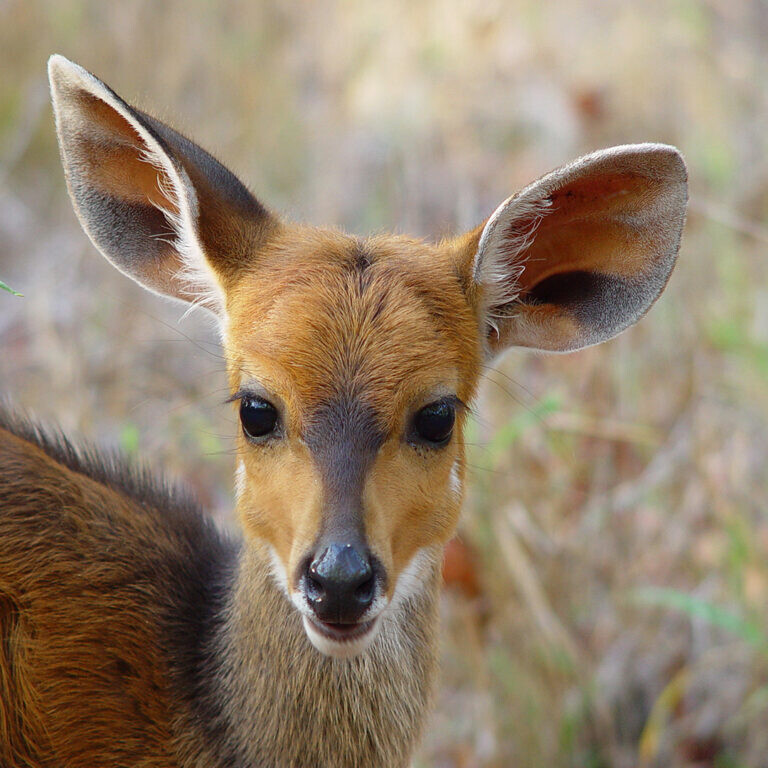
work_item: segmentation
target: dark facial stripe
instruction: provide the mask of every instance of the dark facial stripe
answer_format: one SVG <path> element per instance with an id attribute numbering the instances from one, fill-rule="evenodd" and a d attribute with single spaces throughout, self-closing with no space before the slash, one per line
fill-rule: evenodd
<path id="1" fill-rule="evenodd" d="M 305 439 L 320 470 L 324 489 L 324 507 L 322 525 L 317 548 L 329 541 L 365 546 L 365 535 L 363 523 L 362 494 L 365 476 L 385 436 L 371 408 L 360 400 L 351 396 L 342 396 L 325 403 L 315 411 L 305 435 Z"/>
<path id="2" fill-rule="evenodd" d="M 362 275 L 371 265 L 371 257 L 363 244 L 360 244 L 353 257 L 352 262 L 353 269 L 359 274 Z"/>

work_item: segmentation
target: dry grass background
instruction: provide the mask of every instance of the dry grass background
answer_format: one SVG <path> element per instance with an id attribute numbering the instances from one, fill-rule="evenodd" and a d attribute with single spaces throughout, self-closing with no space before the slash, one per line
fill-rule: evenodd
<path id="1" fill-rule="evenodd" d="M 768 766 L 768 10 L 766 2 L 648 0 L 644 3 L 432 0 L 281 2 L 0 0 L 0 277 L 26 296 L 0 295 L 0 390 L 38 414 L 132 453 L 193 485 L 204 504 L 225 520 L 231 501 L 233 415 L 223 403 L 225 382 L 215 334 L 207 324 L 135 288 L 98 256 L 79 230 L 66 197 L 46 92 L 45 58 L 59 51 L 95 71 L 121 93 L 191 134 L 236 170 L 266 202 L 300 219 L 344 226 L 359 233 L 389 228 L 434 237 L 475 225 L 510 193 L 552 167 L 599 146 L 649 139 L 680 145 L 690 165 L 692 199 L 679 265 L 666 293 L 642 324 L 606 345 L 573 355 L 548 357 L 512 352 L 486 375 L 470 442 L 471 487 L 461 528 L 463 546 L 452 547 L 453 584 L 444 594 L 443 692 L 416 765 L 421 768 L 489 766 L 715 766 L 725 768 Z"/>

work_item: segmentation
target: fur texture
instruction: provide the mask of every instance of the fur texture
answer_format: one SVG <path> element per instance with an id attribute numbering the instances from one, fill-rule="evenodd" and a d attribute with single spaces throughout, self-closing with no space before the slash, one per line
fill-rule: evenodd
<path id="1" fill-rule="evenodd" d="M 266 553 L 259 546 L 242 549 L 222 536 L 183 495 L 132 468 L 120 458 L 77 447 L 59 435 L 47 433 L 7 412 L 0 412 L 0 613 L 0 764 L 11 767 L 174 766 L 370 766 L 404 766 L 421 731 L 432 692 L 435 664 L 437 558 L 431 557 L 419 588 L 405 595 L 397 612 L 384 618 L 382 630 L 368 654 L 348 661 L 324 658 L 309 644 L 297 612 L 274 582 Z"/>
<path id="2" fill-rule="evenodd" d="M 259 439 L 238 436 L 237 509 L 244 540 L 236 545 L 226 540 L 186 501 L 115 459 L 77 449 L 5 414 L 0 421 L 0 762 L 3 766 L 184 766 L 398 767 L 407 765 L 428 712 L 435 674 L 436 598 L 441 547 L 455 531 L 464 488 L 464 407 L 474 396 L 484 358 L 513 345 L 563 351 L 605 340 L 639 318 L 660 294 L 674 264 L 686 207 L 685 167 L 677 150 L 660 145 L 636 145 L 597 152 L 544 177 L 504 203 L 484 225 L 449 242 L 433 244 L 403 237 L 356 238 L 334 230 L 297 226 L 270 214 L 225 167 L 184 136 L 125 102 L 94 76 L 59 56 L 49 66 L 59 140 L 70 194 L 85 231 L 110 262 L 153 291 L 207 306 L 221 318 L 232 399 L 255 397 L 270 401 L 279 427 Z M 302 624 L 313 619 L 306 593 L 306 565 L 330 539 L 343 547 L 354 541 L 375 566 L 375 594 L 352 633 L 364 638 L 353 658 L 330 624 L 317 652 Z M 417 429 L 421 408 L 451 402 L 456 420 L 448 439 L 430 443 Z"/>

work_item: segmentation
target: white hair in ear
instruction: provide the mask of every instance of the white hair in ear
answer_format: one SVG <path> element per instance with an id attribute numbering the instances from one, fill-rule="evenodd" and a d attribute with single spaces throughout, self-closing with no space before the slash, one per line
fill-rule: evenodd
<path id="1" fill-rule="evenodd" d="M 177 211 L 156 201 L 151 202 L 164 216 L 171 230 L 168 236 L 156 236 L 157 239 L 167 243 L 177 251 L 181 260 L 181 267 L 174 276 L 190 303 L 182 318 L 187 317 L 195 308 L 202 307 L 210 310 L 220 318 L 224 318 L 225 308 L 224 295 L 215 273 L 209 266 L 198 238 L 194 222 L 199 214 L 197 195 L 184 168 L 175 168 L 178 181 L 182 186 L 181 190 L 177 189 L 177 184 L 168 173 L 168 166 L 174 167 L 149 148 L 145 148 L 141 154 L 143 160 L 151 165 L 158 171 L 157 184 L 162 196 L 167 200 L 176 202 Z"/>
<path id="2" fill-rule="evenodd" d="M 498 334 L 499 330 L 497 320 L 508 315 L 503 309 L 513 304 L 520 294 L 520 278 L 523 274 L 536 231 L 551 205 L 548 199 L 521 200 L 522 193 L 506 199 L 490 217 L 483 230 L 473 264 L 473 279 L 483 290 L 486 323 Z"/>
<path id="3" fill-rule="evenodd" d="M 105 256 L 122 271 L 142 283 L 151 290 L 191 302 L 191 307 L 202 306 L 224 318 L 224 294 L 218 278 L 205 256 L 198 229 L 199 201 L 194 186 L 181 162 L 169 151 L 151 128 L 150 118 L 131 107 L 96 77 L 80 66 L 59 55 L 52 55 L 48 65 L 57 129 L 71 194 L 83 227 Z M 86 193 L 92 169 L 98 166 L 97 156 L 88 145 L 88 140 L 102 147 L 112 143 L 116 152 L 136 152 L 141 161 L 157 170 L 157 186 L 161 200 L 139 185 L 132 186 L 115 203 L 136 202 L 136 192 L 141 189 L 146 195 L 144 202 L 161 211 L 171 231 L 151 234 L 153 240 L 166 243 L 179 255 L 173 269 L 166 259 L 163 281 L 174 286 L 174 290 L 163 290 L 163 282 L 148 281 L 135 273 L 144 265 L 139 259 L 145 255 L 150 263 L 153 250 L 149 243 L 139 247 L 124 238 L 121 244 L 122 254 L 115 252 L 111 246 L 116 245 L 103 234 L 109 230 L 109 208 L 96 212 L 87 210 L 95 195 Z M 90 112 L 92 104 L 100 102 L 107 106 L 123 121 L 127 132 L 101 121 L 99 112 Z"/>

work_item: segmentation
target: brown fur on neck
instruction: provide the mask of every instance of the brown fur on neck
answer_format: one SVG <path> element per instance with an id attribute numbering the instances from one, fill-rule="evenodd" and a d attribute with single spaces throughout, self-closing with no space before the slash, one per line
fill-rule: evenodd
<path id="1" fill-rule="evenodd" d="M 424 590 L 402 601 L 367 654 L 348 661 L 325 658 L 310 645 L 297 613 L 271 576 L 269 559 L 252 543 L 238 555 L 194 506 L 118 458 L 92 453 L 0 411 L 0 661 L 0 765 L 29 766 L 180 768 L 255 766 L 405 766 L 424 724 L 435 677 L 437 566 Z"/>

